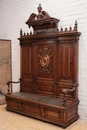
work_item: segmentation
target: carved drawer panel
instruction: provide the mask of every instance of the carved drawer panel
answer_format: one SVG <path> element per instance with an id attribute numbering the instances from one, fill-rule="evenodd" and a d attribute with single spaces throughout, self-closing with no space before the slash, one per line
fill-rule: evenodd
<path id="1" fill-rule="evenodd" d="M 45 119 L 50 119 L 48 120 L 52 121 L 56 123 L 61 122 L 61 116 L 60 118 L 61 112 L 59 110 L 49 109 L 50 108 L 45 108 Z"/>
<path id="2" fill-rule="evenodd" d="M 17 101 L 12 99 L 10 101 L 8 98 L 7 102 L 7 106 L 11 109 L 16 111 L 20 111 L 20 102 Z"/>
<path id="3" fill-rule="evenodd" d="M 77 113 L 78 113 L 77 110 L 78 112 L 78 107 L 77 106 L 73 106 L 73 107 L 68 110 L 67 109 L 66 116 L 67 121 L 71 120 L 71 118 L 74 118 L 78 116 Z"/>
<path id="4" fill-rule="evenodd" d="M 33 102 L 33 104 L 29 103 L 22 103 L 22 109 L 23 113 L 33 116 L 36 116 L 36 114 L 38 118 L 39 117 L 41 116 L 40 112 L 41 114 L 40 109 L 40 108 L 38 104 L 34 104 Z"/>

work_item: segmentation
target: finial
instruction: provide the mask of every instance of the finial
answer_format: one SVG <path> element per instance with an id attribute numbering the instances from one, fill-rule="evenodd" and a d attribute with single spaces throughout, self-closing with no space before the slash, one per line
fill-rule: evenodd
<path id="1" fill-rule="evenodd" d="M 61 31 L 62 33 L 63 29 L 61 26 Z"/>
<path id="2" fill-rule="evenodd" d="M 65 31 L 67 31 L 67 28 L 65 28 Z"/>
<path id="3" fill-rule="evenodd" d="M 22 33 L 22 29 L 20 29 L 20 36 L 24 35 Z"/>
<path id="4" fill-rule="evenodd" d="M 30 31 L 30 35 L 32 35 L 32 31 Z"/>
<path id="5" fill-rule="evenodd" d="M 27 33 L 27 37 L 29 34 L 30 33 Z"/>
<path id="6" fill-rule="evenodd" d="M 24 36 L 26 36 L 26 33 L 24 31 Z"/>
<path id="7" fill-rule="evenodd" d="M 71 31 L 72 30 L 71 25 L 69 29 Z"/>
<path id="8" fill-rule="evenodd" d="M 77 26 L 78 28 L 77 24 L 78 26 L 77 21 L 75 21 L 75 23 L 74 30 L 77 31 Z"/>
<path id="9" fill-rule="evenodd" d="M 42 9 L 41 5 L 40 3 L 38 8 L 37 8 L 39 13 L 41 13 Z"/>
<path id="10" fill-rule="evenodd" d="M 38 9 L 37 7 L 39 14 L 38 12 L 37 19 L 41 20 L 39 19 L 42 19 L 44 17 L 42 13 L 42 8 L 40 3 Z"/>

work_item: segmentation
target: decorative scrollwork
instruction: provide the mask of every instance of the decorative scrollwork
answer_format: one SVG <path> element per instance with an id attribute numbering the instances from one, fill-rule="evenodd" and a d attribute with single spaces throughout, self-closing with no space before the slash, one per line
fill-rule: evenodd
<path id="1" fill-rule="evenodd" d="M 39 62 L 39 71 L 44 73 L 45 76 L 51 72 L 52 70 L 52 54 L 51 49 L 45 48 L 41 49 L 40 48 Z"/>

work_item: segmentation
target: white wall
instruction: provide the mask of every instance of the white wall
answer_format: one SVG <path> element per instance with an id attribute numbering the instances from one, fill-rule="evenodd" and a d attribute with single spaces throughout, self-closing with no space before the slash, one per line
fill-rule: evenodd
<path id="1" fill-rule="evenodd" d="M 83 119 L 87 120 L 87 0 L 0 0 L 0 39 L 11 39 L 12 43 L 12 79 L 15 81 L 19 79 L 20 75 L 20 49 L 19 42 L 16 38 L 20 37 L 20 32 L 19 32 L 21 28 L 26 32 L 29 32 L 28 26 L 25 23 L 29 17 L 31 13 L 37 13 L 37 8 L 40 2 L 42 4 L 43 10 L 44 10 L 50 14 L 53 17 L 60 19 L 59 26 L 59 28 L 63 27 L 63 28 L 72 26 L 73 28 L 75 20 L 79 21 L 78 22 L 78 31 L 82 33 L 80 37 L 79 46 L 79 100 L 80 98 L 79 112 L 80 118 Z M 14 87 L 13 85 L 13 91 L 18 91 L 19 89 L 19 85 L 15 85 Z"/>

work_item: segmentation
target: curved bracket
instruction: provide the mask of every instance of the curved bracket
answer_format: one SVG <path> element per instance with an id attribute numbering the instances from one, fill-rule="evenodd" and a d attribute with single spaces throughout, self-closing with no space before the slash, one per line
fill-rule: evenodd
<path id="1" fill-rule="evenodd" d="M 63 89 L 64 97 L 63 102 L 63 106 L 66 106 L 66 103 L 67 99 L 66 98 L 67 92 L 72 92 L 77 88 L 75 87 L 79 84 L 75 83 L 74 82 L 73 87 L 72 89 Z"/>
<path id="2" fill-rule="evenodd" d="M 12 93 L 10 91 L 10 84 L 15 83 L 20 83 L 22 79 L 21 77 L 19 80 L 20 81 L 14 82 L 16 81 L 9 81 L 6 83 L 8 86 L 7 92 L 8 90 L 7 94 L 8 94 Z"/>

